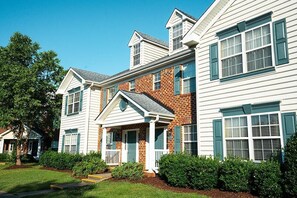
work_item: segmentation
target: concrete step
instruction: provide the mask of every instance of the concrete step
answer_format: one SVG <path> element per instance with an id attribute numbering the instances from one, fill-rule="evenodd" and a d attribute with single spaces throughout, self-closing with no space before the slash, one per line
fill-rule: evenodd
<path id="1" fill-rule="evenodd" d="M 83 183 L 94 184 L 95 184 L 99 182 L 99 180 L 89 179 L 83 179 L 81 180 Z"/>
<path id="2" fill-rule="evenodd" d="M 89 184 L 91 183 L 94 184 L 105 180 L 111 178 L 111 173 L 101 173 L 103 174 L 98 174 L 88 175 L 88 178 L 86 179 L 82 179 L 82 182 L 86 183 L 90 183 Z"/>
<path id="3" fill-rule="evenodd" d="M 100 175 L 88 175 L 88 179 L 99 180 L 100 180 L 105 177 L 102 176 Z"/>

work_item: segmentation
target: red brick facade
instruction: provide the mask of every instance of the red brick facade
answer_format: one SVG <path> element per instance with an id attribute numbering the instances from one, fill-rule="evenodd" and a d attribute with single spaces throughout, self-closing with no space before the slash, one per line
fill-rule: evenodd
<path id="1" fill-rule="evenodd" d="M 158 90 L 153 90 L 153 73 L 141 76 L 135 78 L 135 92 L 140 93 L 145 93 L 157 102 L 173 112 L 175 116 L 174 120 L 167 126 L 168 132 L 172 134 L 173 138 L 168 141 L 168 148 L 171 153 L 174 149 L 174 127 L 188 124 L 192 124 L 196 123 L 196 93 L 182 94 L 178 95 L 174 95 L 174 66 L 167 68 L 165 68 L 159 72 L 161 72 L 161 88 Z M 148 123 L 134 125 L 122 126 L 121 130 L 118 130 L 117 135 L 117 141 L 116 148 L 121 150 L 122 144 L 122 140 L 121 131 L 129 129 L 139 129 L 139 137 L 138 141 L 139 145 L 139 162 L 145 164 L 146 142 L 146 131 L 149 126 Z M 129 81 L 125 82 L 119 83 L 119 90 L 124 90 L 129 91 Z M 102 130 L 99 130 L 101 135 Z M 99 134 L 99 141 L 101 137 Z M 182 84 L 181 89 L 182 91 Z"/>

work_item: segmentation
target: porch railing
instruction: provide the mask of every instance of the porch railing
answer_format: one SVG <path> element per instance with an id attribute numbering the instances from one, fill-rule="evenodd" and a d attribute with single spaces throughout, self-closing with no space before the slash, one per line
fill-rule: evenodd
<path id="1" fill-rule="evenodd" d="M 155 167 L 158 168 L 159 168 L 159 160 L 160 160 L 162 155 L 170 153 L 169 152 L 169 150 L 155 149 Z"/>
<path id="2" fill-rule="evenodd" d="M 107 165 L 119 165 L 120 163 L 120 153 L 121 151 L 117 149 L 107 149 L 106 152 L 105 163 L 106 161 Z"/>

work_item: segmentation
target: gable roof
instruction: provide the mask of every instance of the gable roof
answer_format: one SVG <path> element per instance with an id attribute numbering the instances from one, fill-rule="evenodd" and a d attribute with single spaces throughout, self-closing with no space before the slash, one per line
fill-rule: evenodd
<path id="1" fill-rule="evenodd" d="M 175 8 L 175 9 L 189 18 L 190 18 L 196 21 L 199 19 L 195 17 L 193 17 L 193 16 L 188 14 L 181 10 L 177 8 Z"/>
<path id="2" fill-rule="evenodd" d="M 126 91 L 120 91 L 122 92 L 128 97 L 144 109 L 148 112 L 153 112 L 159 114 L 165 114 L 174 116 L 174 114 L 170 111 L 152 99 L 146 95 L 142 93 L 138 93 Z"/>
<path id="3" fill-rule="evenodd" d="M 84 80 L 89 81 L 99 82 L 104 80 L 108 78 L 110 76 L 102 74 L 101 74 L 94 72 L 89 71 L 76 68 L 71 68 L 69 69 L 73 69 L 78 75 L 84 79 Z"/>
<path id="4" fill-rule="evenodd" d="M 197 20 L 198 19 L 184 12 L 179 9 L 175 8 L 169 18 L 165 26 L 166 28 L 170 28 L 171 27 L 170 24 L 171 20 L 175 13 L 177 13 L 181 15 L 182 17 L 183 22 L 185 20 L 192 21 L 190 22 L 195 23 Z"/>
<path id="5" fill-rule="evenodd" d="M 182 41 L 185 45 L 192 46 L 190 45 L 198 44 L 200 39 L 215 22 L 232 4 L 235 0 L 215 0 L 202 16 L 199 19 L 189 31 L 187 32 Z"/>
<path id="6" fill-rule="evenodd" d="M 133 39 L 135 35 L 141 38 L 140 39 L 140 40 L 144 40 L 151 43 L 159 46 L 163 48 L 168 49 L 168 43 L 159 39 L 156 38 L 144 33 L 134 30 L 134 31 L 129 42 L 128 46 L 131 47 L 133 44 Z"/>

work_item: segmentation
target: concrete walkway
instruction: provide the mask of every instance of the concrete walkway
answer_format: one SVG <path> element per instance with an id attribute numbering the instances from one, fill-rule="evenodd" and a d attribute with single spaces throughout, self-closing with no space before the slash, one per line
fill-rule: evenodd
<path id="1" fill-rule="evenodd" d="M 3 198 L 18 198 L 18 196 L 8 193 L 4 192 L 5 191 L 0 191 L 0 197 Z"/>

